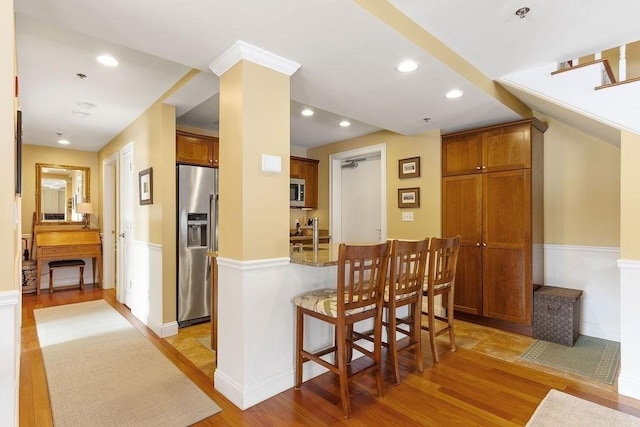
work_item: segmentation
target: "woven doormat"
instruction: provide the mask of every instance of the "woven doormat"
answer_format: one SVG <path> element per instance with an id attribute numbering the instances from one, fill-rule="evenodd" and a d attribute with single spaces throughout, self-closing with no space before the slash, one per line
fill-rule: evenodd
<path id="1" fill-rule="evenodd" d="M 582 335 L 577 340 L 573 347 L 566 346 L 541 340 L 537 340 L 519 356 L 519 360 L 529 362 L 580 375 L 609 384 L 613 384 L 620 360 L 620 343 Z"/>

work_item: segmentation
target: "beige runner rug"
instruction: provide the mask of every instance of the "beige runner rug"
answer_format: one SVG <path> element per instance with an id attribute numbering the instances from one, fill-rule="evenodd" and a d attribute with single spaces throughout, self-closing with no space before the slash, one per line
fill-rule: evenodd
<path id="1" fill-rule="evenodd" d="M 54 422 L 55 426 L 187 426 L 220 412 L 220 408 L 123 317 L 104 300 L 94 301 L 34 310 L 39 341 L 43 356 Z"/>
<path id="2" fill-rule="evenodd" d="M 527 424 L 528 427 L 563 426 L 569 427 L 572 426 L 606 427 L 617 426 L 640 426 L 640 419 L 628 414 L 603 406 L 579 398 L 559 391 L 552 388 L 540 404 Z"/>

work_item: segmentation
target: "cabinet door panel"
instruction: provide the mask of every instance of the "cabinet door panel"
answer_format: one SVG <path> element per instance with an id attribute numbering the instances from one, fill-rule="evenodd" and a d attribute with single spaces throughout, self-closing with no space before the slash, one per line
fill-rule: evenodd
<path id="1" fill-rule="evenodd" d="M 490 248 L 484 248 L 483 255 L 483 316 L 519 323 L 530 324 L 531 320 L 532 287 L 531 281 L 527 279 L 530 275 L 531 264 L 529 252 L 522 249 Z"/>
<path id="2" fill-rule="evenodd" d="M 531 216 L 530 179 L 531 171 L 527 169 L 513 171 L 490 173 L 483 175 L 483 199 L 484 203 L 483 230 L 483 315 L 489 317 L 513 322 L 531 324 L 532 285 L 531 278 Z"/>
<path id="3" fill-rule="evenodd" d="M 461 235 L 461 244 L 474 246 L 481 242 L 482 224 L 482 175 L 467 175 L 461 176 L 448 177 L 443 179 L 442 196 L 442 207 L 445 213 L 443 220 L 443 236 L 448 237 L 452 237 L 459 234 Z"/>
<path id="4" fill-rule="evenodd" d="M 220 139 L 216 138 L 213 141 L 213 163 L 214 167 L 218 167 L 219 165 L 219 140 Z"/>
<path id="5" fill-rule="evenodd" d="M 290 160 L 290 177 L 293 178 L 302 178 L 302 166 L 303 162 L 299 160 L 292 158 Z"/>
<path id="6" fill-rule="evenodd" d="M 531 167 L 530 125 L 516 125 L 483 133 L 483 167 L 484 172 L 489 172 L 527 168 Z"/>
<path id="7" fill-rule="evenodd" d="M 474 246 L 463 246 L 461 245 L 457 261 L 456 276 L 454 286 L 454 304 L 455 310 L 471 314 L 481 315 L 483 306 L 482 299 L 482 248 Z"/>
<path id="8" fill-rule="evenodd" d="M 318 192 L 317 163 L 313 162 L 304 162 L 302 165 L 302 176 L 305 180 L 305 189 L 306 193 L 305 198 L 305 207 L 315 209 L 318 205 L 317 200 Z"/>
<path id="9" fill-rule="evenodd" d="M 176 162 L 180 163 L 204 166 L 212 167 L 214 154 L 213 138 L 193 134 L 181 133 L 176 133 Z"/>
<path id="10" fill-rule="evenodd" d="M 481 172 L 482 158 L 482 138 L 480 133 L 475 135 L 469 135 L 462 137 L 456 137 L 449 139 L 444 139 L 442 145 L 442 176 L 460 175 Z"/>
<path id="11" fill-rule="evenodd" d="M 482 175 L 467 175 L 443 178 L 442 205 L 445 214 L 443 218 L 443 236 L 449 237 L 461 235 L 461 244 L 457 267 L 454 297 L 456 310 L 474 314 L 481 314 L 482 308 L 482 253 L 481 244 L 482 220 Z"/>
<path id="12" fill-rule="evenodd" d="M 485 174 L 483 182 L 483 201 L 484 205 L 483 222 L 483 236 L 484 242 L 487 246 L 500 245 L 515 245 L 521 248 L 530 245 L 531 213 L 530 184 L 530 170 L 511 171 Z"/>

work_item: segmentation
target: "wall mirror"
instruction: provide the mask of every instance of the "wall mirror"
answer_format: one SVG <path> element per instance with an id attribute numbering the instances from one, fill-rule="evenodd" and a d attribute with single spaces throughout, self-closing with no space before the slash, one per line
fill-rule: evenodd
<path id="1" fill-rule="evenodd" d="M 36 220 L 37 224 L 61 223 L 66 224 L 83 223 L 83 214 L 76 211 L 78 203 L 90 202 L 90 167 L 85 167 L 36 163 Z"/>

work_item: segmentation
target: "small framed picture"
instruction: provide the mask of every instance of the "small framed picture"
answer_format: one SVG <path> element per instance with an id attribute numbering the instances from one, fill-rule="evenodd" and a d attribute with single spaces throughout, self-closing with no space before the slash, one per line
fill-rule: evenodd
<path id="1" fill-rule="evenodd" d="M 416 208 L 420 207 L 420 190 L 419 186 L 414 188 L 402 188 L 398 189 L 398 208 Z"/>
<path id="2" fill-rule="evenodd" d="M 400 159 L 399 162 L 399 177 L 400 179 L 420 177 L 420 157 L 412 157 L 414 158 Z"/>
<path id="3" fill-rule="evenodd" d="M 152 168 L 148 168 L 139 172 L 139 204 L 144 205 L 153 204 L 153 177 Z"/>

